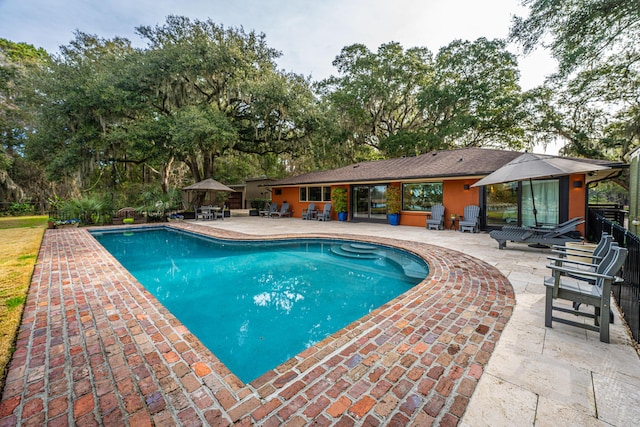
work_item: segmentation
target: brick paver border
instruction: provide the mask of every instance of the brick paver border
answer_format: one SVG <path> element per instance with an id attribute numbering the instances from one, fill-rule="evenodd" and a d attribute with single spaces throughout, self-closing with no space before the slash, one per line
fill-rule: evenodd
<path id="1" fill-rule="evenodd" d="M 514 292 L 509 282 L 496 268 L 462 253 L 427 244 L 372 237 L 333 235 L 278 236 L 282 238 L 320 237 L 343 238 L 386 244 L 406 249 L 426 259 L 430 267 L 429 277 L 415 287 L 250 383 L 243 384 L 101 246 L 85 229 L 47 230 L 40 251 L 0 405 L 0 426 L 131 425 L 377 425 L 457 425 L 515 305 Z M 221 238 L 250 239 L 258 237 L 185 223 L 170 226 Z"/>

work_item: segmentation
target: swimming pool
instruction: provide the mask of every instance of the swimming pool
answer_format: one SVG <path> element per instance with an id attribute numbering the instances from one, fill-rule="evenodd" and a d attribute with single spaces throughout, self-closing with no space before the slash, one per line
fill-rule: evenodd
<path id="1" fill-rule="evenodd" d="M 97 240 L 119 260 L 133 275 L 213 352 L 227 367 L 245 383 L 249 382 L 308 347 L 337 331 L 414 286 L 427 276 L 428 268 L 423 260 L 407 252 L 383 246 L 347 241 L 323 239 L 301 239 L 259 242 L 219 240 L 163 227 L 143 230 L 132 229 L 93 233 Z"/>

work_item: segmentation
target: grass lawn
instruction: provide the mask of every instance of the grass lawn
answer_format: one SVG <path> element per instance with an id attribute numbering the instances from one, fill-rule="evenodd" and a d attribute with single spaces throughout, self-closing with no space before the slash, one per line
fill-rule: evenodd
<path id="1" fill-rule="evenodd" d="M 47 216 L 32 217 L 16 217 L 0 218 L 0 391 L 4 382 L 6 367 L 14 350 L 15 339 L 17 330 L 20 323 L 28 289 L 45 229 L 47 225 Z"/>

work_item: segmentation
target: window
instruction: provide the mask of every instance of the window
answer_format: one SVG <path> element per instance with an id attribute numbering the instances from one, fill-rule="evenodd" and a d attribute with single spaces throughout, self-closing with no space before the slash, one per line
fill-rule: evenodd
<path id="1" fill-rule="evenodd" d="M 331 201 L 331 187 L 329 186 L 325 186 L 327 187 L 323 187 L 324 194 L 323 195 L 323 200 L 328 202 Z"/>
<path id="2" fill-rule="evenodd" d="M 319 202 L 325 201 L 328 202 L 331 200 L 331 186 L 311 186 L 309 187 L 300 187 L 300 201 Z"/>
<path id="3" fill-rule="evenodd" d="M 430 183 L 406 183 L 402 185 L 403 201 L 402 206 L 402 210 L 407 211 L 430 211 L 432 206 L 435 204 L 442 203 L 443 198 L 443 186 L 442 182 L 434 182 Z"/>
<path id="4" fill-rule="evenodd" d="M 322 201 L 322 197 L 323 193 L 322 191 L 322 187 L 308 187 L 307 192 L 308 190 L 308 201 L 314 202 L 318 202 Z"/>
<path id="5" fill-rule="evenodd" d="M 518 225 L 518 182 L 512 182 L 506 183 L 493 184 L 486 187 L 486 225 L 491 226 Z"/>

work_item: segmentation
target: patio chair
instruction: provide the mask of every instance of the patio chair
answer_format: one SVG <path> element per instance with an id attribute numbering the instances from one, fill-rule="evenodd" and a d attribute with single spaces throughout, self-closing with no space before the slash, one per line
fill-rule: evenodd
<path id="1" fill-rule="evenodd" d="M 618 243 L 613 241 L 613 237 L 607 233 L 603 232 L 600 240 L 594 249 L 592 250 L 578 248 L 574 246 L 570 247 L 565 246 L 554 245 L 552 252 L 559 255 L 556 257 L 546 257 L 550 260 L 554 261 L 558 266 L 562 266 L 565 260 L 569 262 L 571 267 L 587 271 L 594 271 L 601 263 L 604 258 L 609 252 L 612 246 Z M 574 310 L 579 310 L 581 303 L 574 301 L 573 306 Z M 609 315 L 613 323 L 613 312 Z M 595 284 L 595 280 L 591 280 L 592 284 Z M 566 274 L 571 277 L 570 273 Z"/>
<path id="2" fill-rule="evenodd" d="M 459 228 L 461 232 L 468 231 L 475 233 L 479 230 L 479 218 L 480 210 L 479 206 L 473 205 L 469 205 L 464 208 L 464 212 L 463 217 L 459 221 Z"/>
<path id="3" fill-rule="evenodd" d="M 292 212 L 289 208 L 289 203 L 284 202 L 286 203 L 283 203 L 281 208 L 280 211 L 275 211 L 277 212 L 270 213 L 270 217 L 274 217 L 276 216 L 280 218 L 285 217 L 291 217 L 292 213 Z"/>
<path id="4" fill-rule="evenodd" d="M 500 230 L 491 231 L 489 235 L 498 242 L 498 248 L 503 249 L 506 245 L 506 241 L 542 245 L 563 245 L 567 242 L 575 242 L 583 240 L 576 230 L 577 226 L 585 221 L 580 218 L 575 218 L 552 228 L 519 227 L 511 226 L 505 226 Z"/>
<path id="5" fill-rule="evenodd" d="M 307 208 L 302 211 L 302 220 L 309 220 L 313 219 L 316 214 L 316 212 L 315 203 L 310 203 Z"/>
<path id="6" fill-rule="evenodd" d="M 224 220 L 224 215 L 225 207 L 223 204 L 222 208 L 215 207 L 211 212 L 213 216 L 214 221 L 215 220 L 219 218 L 223 220 Z"/>
<path id="7" fill-rule="evenodd" d="M 431 218 L 426 220 L 427 229 L 433 229 L 440 230 L 444 229 L 444 217 L 445 207 L 441 204 L 437 204 L 432 206 L 431 213 Z"/>
<path id="8" fill-rule="evenodd" d="M 212 207 L 210 206 L 201 206 L 196 212 L 196 222 L 198 219 L 205 220 L 209 220 L 213 219 Z"/>
<path id="9" fill-rule="evenodd" d="M 553 271 L 553 276 L 544 278 L 544 284 L 546 288 L 545 307 L 545 326 L 551 328 L 553 321 L 593 331 L 599 332 L 600 342 L 609 343 L 609 321 L 611 290 L 612 283 L 617 280 L 616 276 L 623 265 L 627 255 L 627 249 L 612 245 L 608 253 L 594 271 L 588 271 L 570 267 L 570 262 L 563 260 L 562 265 L 552 264 L 547 266 Z M 553 304 L 555 299 L 560 299 L 592 305 L 596 308 L 594 314 L 582 312 Z M 553 311 L 563 312 L 595 319 L 594 325 L 584 323 L 560 317 L 554 317 Z"/>
<path id="10" fill-rule="evenodd" d="M 271 202 L 268 207 L 268 209 L 260 211 L 259 214 L 264 217 L 269 217 L 274 213 L 278 211 L 278 203 L 276 202 Z"/>
<path id="11" fill-rule="evenodd" d="M 579 248 L 574 246 L 568 247 L 565 245 L 553 245 L 552 253 L 558 254 L 558 258 L 565 258 L 569 257 L 576 258 L 581 258 L 582 262 L 592 266 L 599 264 L 607 253 L 608 253 L 611 246 L 614 242 L 612 236 L 605 232 L 603 232 L 599 242 L 593 250 Z"/>
<path id="12" fill-rule="evenodd" d="M 319 212 L 317 216 L 318 221 L 330 221 L 331 219 L 331 211 L 332 205 L 331 203 L 327 203 L 325 204 L 324 204 L 322 212 Z"/>

